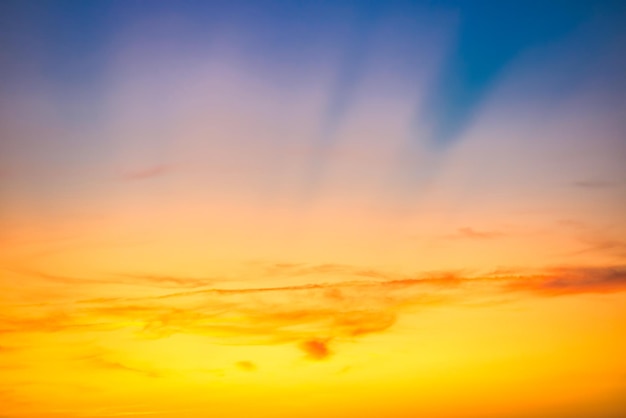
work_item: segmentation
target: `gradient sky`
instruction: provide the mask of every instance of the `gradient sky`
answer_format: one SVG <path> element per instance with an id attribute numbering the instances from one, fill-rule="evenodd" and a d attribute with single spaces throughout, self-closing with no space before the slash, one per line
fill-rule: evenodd
<path id="1" fill-rule="evenodd" d="M 626 130 L 626 1 L 244 1 L 2 1 L 0 11 L 0 418 L 156 417 L 379 418 L 617 418 L 626 416 Z"/>

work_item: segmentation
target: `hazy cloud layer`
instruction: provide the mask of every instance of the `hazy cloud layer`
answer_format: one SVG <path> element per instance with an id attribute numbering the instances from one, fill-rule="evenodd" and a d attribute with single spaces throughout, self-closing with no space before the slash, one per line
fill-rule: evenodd
<path id="1" fill-rule="evenodd" d="M 142 339 L 161 338 L 176 334 L 189 334 L 205 336 L 208 342 L 220 344 L 292 344 L 311 360 L 325 360 L 340 350 L 339 344 L 371 334 L 384 332 L 392 327 L 400 314 L 444 305 L 487 306 L 506 295 L 511 299 L 525 297 L 621 292 L 626 290 L 626 268 L 619 266 L 598 268 L 556 268 L 534 273 L 498 272 L 482 275 L 447 273 L 398 278 L 390 274 L 387 281 L 381 271 L 379 280 L 358 280 L 335 283 L 314 283 L 292 286 L 233 288 L 208 288 L 141 297 L 119 297 L 78 300 L 66 305 L 12 306 L 0 315 L 0 334 L 79 332 L 89 331 L 104 332 L 119 329 L 131 329 Z M 116 361 L 96 357 L 87 359 L 103 368 L 154 375 Z M 339 269 L 339 267 L 290 265 L 282 269 L 297 271 Z M 249 366 L 238 365 L 242 370 L 252 370 Z M 180 279 L 181 289 L 185 288 L 186 280 Z M 349 271 L 349 266 L 341 266 L 341 270 Z M 171 284 L 179 282 L 172 277 Z"/>

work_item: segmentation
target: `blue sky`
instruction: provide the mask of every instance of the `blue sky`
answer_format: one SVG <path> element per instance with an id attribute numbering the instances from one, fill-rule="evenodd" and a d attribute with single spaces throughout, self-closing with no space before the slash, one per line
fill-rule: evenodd
<path id="1" fill-rule="evenodd" d="M 419 34 L 419 28 L 442 16 L 448 19 L 452 42 L 436 80 L 430 85 L 425 104 L 416 111 L 416 124 L 426 118 L 432 125 L 432 143 L 443 148 L 455 143 L 471 119 L 475 111 L 510 62 L 522 54 L 539 46 L 557 42 L 595 22 L 596 26 L 584 33 L 588 38 L 579 46 L 581 58 L 588 59 L 598 44 L 620 34 L 625 8 L 622 1 L 555 1 L 438 1 L 422 2 L 400 1 L 211 1 L 153 2 L 131 1 L 106 1 L 4 2 L 3 44 L 7 45 L 3 72 L 5 79 L 26 84 L 42 79 L 55 84 L 60 95 L 72 98 L 106 91 L 106 59 L 115 43 L 118 32 L 145 19 L 162 15 L 176 16 L 184 22 L 184 32 L 177 27 L 162 29 L 161 42 L 173 35 L 177 47 L 185 48 L 185 44 L 208 46 L 218 32 L 226 29 L 239 34 L 245 55 L 252 65 L 267 66 L 277 76 L 273 83 L 282 83 L 289 89 L 286 79 L 294 79 L 293 83 L 306 82 L 307 73 L 315 70 L 315 55 L 336 43 L 342 46 L 342 52 L 326 111 L 320 123 L 320 141 L 330 141 L 352 105 L 379 30 L 387 21 L 400 18 L 403 27 L 385 41 L 390 45 L 403 45 L 406 56 L 403 75 L 407 84 L 411 84 L 411 73 L 419 74 L 420 58 L 413 58 L 431 40 Z"/>

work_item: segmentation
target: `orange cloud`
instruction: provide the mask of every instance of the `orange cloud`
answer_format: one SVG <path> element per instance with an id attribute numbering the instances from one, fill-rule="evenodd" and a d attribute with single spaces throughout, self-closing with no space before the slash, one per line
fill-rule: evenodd
<path id="1" fill-rule="evenodd" d="M 142 274 L 126 274 L 122 276 L 130 278 L 129 284 L 145 284 L 159 287 L 176 288 L 174 287 L 197 288 L 211 286 L 218 282 L 218 280 L 212 279 L 166 276 Z"/>
<path id="2" fill-rule="evenodd" d="M 505 235 L 504 233 L 497 231 L 479 231 L 469 227 L 462 227 L 457 230 L 457 234 L 452 236 L 451 238 L 481 239 L 492 239 L 504 237 Z"/>
<path id="3" fill-rule="evenodd" d="M 328 358 L 332 353 L 328 346 L 330 340 L 311 339 L 313 340 L 307 340 L 300 343 L 299 348 L 304 352 L 305 352 L 308 358 L 314 360 L 322 360 Z"/>
<path id="4" fill-rule="evenodd" d="M 212 342 L 234 344 L 293 344 L 306 354 L 307 358 L 318 360 L 329 358 L 334 351 L 329 348 L 331 341 L 334 349 L 344 342 L 387 331 L 403 313 L 441 305 L 460 304 L 479 307 L 501 299 L 503 292 L 511 297 L 523 297 L 524 293 L 549 296 L 626 291 L 626 268 L 619 266 L 600 268 L 561 268 L 523 274 L 509 271 L 474 276 L 457 273 L 426 274 L 398 279 L 347 281 L 336 283 L 312 283 L 295 286 L 197 289 L 154 296 L 87 299 L 61 305 L 53 304 L 5 310 L 0 318 L 0 333 L 47 333 L 85 330 L 101 332 L 123 328 L 132 330 L 141 338 L 161 338 L 176 334 L 202 335 Z M 107 364 L 121 370 L 125 364 Z"/>
<path id="5" fill-rule="evenodd" d="M 580 269 L 568 268 L 556 269 L 548 274 L 519 280 L 509 281 L 505 287 L 506 290 L 523 291 L 529 291 L 548 296 L 552 296 L 587 293 L 610 293 L 626 291 L 626 268 L 622 267 L 614 267 L 612 268 L 584 268 Z"/>
<path id="6" fill-rule="evenodd" d="M 626 241 L 605 237 L 591 237 L 593 238 L 582 239 L 581 241 L 586 247 L 580 250 L 568 253 L 567 255 L 574 256 L 591 253 L 597 253 L 616 256 L 622 258 L 626 258 Z"/>
<path id="7" fill-rule="evenodd" d="M 106 278 L 98 278 L 74 277 L 44 273 L 25 269 L 16 269 L 15 271 L 21 274 L 37 278 L 50 283 L 65 285 L 83 285 L 87 286 L 96 284 L 105 285 L 149 286 L 160 288 L 197 288 L 213 286 L 219 281 L 224 281 L 215 279 L 201 278 L 164 276 L 145 274 L 120 274 Z"/>
<path id="8" fill-rule="evenodd" d="M 315 265 L 292 263 L 277 263 L 266 267 L 266 274 L 271 277 L 282 276 L 287 276 L 291 277 L 313 275 L 328 275 L 347 276 L 362 277 L 380 279 L 389 279 L 391 273 L 369 268 L 364 268 L 340 264 L 325 264 Z"/>
<path id="9" fill-rule="evenodd" d="M 146 377 L 154 378 L 161 377 L 161 374 L 151 369 L 147 368 L 132 366 L 120 361 L 110 359 L 111 354 L 100 350 L 98 352 L 88 355 L 80 357 L 77 360 L 84 363 L 86 365 L 93 368 L 119 372 L 124 372 L 131 373 Z"/>

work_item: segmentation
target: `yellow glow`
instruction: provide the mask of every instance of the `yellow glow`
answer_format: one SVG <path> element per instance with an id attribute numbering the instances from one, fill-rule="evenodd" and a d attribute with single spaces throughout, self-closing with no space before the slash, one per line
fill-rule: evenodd
<path id="1" fill-rule="evenodd" d="M 85 64 L 103 67 L 95 88 L 88 77 L 45 83 L 29 72 L 55 73 L 56 64 L 40 65 L 37 51 L 10 52 L 27 69 L 20 86 L 0 89 L 0 364 L 0 418 L 85 418 L 89 417 L 224 418 L 620 418 L 626 416 L 626 213 L 622 98 L 606 102 L 591 82 L 570 91 L 566 100 L 548 97 L 543 87 L 559 77 L 569 80 L 569 46 L 527 51 L 501 68 L 454 142 L 433 146 L 428 117 L 415 121 L 447 58 L 458 13 L 425 15 L 404 31 L 405 14 L 390 18 L 364 42 L 373 48 L 362 62 L 343 50 L 343 24 L 300 57 L 295 47 L 309 26 L 295 22 L 296 38 L 279 37 L 281 48 L 257 51 L 245 42 L 273 37 L 257 29 L 253 13 L 243 12 L 241 22 L 200 24 L 202 43 L 189 34 L 165 43 L 159 33 L 196 27 L 160 15 L 128 27 L 120 20 L 114 39 L 98 59 L 84 53 Z M 286 49 L 298 56 L 280 68 L 265 63 L 281 57 Z M 42 53 L 66 63 L 62 50 Z M 415 51 L 402 43 L 412 35 L 418 41 Z M 418 69 L 402 64 L 408 55 L 420 63 Z M 534 54 L 550 55 L 535 70 Z M 343 62 L 354 58 L 362 73 Z M 25 34 L 18 43 L 38 45 Z M 60 23 L 72 13 L 58 12 Z"/>

